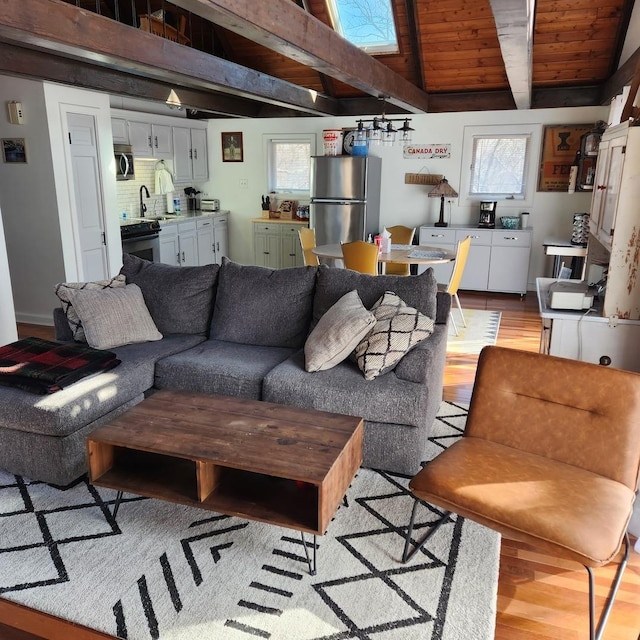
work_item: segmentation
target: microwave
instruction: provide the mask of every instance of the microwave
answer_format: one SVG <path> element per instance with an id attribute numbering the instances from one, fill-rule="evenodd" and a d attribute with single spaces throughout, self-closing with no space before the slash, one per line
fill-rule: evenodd
<path id="1" fill-rule="evenodd" d="M 130 180 L 135 178 L 134 163 L 134 159 L 131 145 L 123 145 L 119 144 L 114 146 L 114 150 L 116 173 L 116 180 Z"/>

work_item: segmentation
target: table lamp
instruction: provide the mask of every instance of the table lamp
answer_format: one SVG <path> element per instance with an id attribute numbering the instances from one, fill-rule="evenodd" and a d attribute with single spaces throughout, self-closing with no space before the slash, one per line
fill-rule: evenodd
<path id="1" fill-rule="evenodd" d="M 445 197 L 450 198 L 459 196 L 458 194 L 449 184 L 445 177 L 429 192 L 428 197 L 440 197 L 441 199 L 439 218 L 438 222 L 436 222 L 434 226 L 439 227 L 446 227 L 449 225 L 444 220 L 444 203 Z"/>

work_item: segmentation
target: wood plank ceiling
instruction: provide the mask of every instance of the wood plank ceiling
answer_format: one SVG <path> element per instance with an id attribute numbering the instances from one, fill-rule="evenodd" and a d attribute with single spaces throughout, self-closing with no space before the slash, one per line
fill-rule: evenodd
<path id="1" fill-rule="evenodd" d="M 379 113 L 379 96 L 388 96 L 387 113 L 528 108 L 603 104 L 631 81 L 640 56 L 640 49 L 616 72 L 634 0 L 536 0 L 500 0 L 392 0 L 400 53 L 371 57 L 346 42 L 333 31 L 325 0 L 173 0 L 173 5 L 165 0 L 0 0 L 0 72 L 39 77 L 126 95 L 165 100 L 168 89 L 179 86 L 183 103 L 206 117 L 253 117 L 299 115 L 351 115 Z M 138 16 L 163 9 L 168 23 L 177 25 L 182 14 L 188 44 L 183 46 L 138 29 Z"/>

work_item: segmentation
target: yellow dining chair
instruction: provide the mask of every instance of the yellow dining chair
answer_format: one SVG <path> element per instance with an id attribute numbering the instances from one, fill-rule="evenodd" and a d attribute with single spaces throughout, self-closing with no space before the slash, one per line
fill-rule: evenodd
<path id="1" fill-rule="evenodd" d="M 471 242 L 471 237 L 469 236 L 458 243 L 454 265 L 450 280 L 444 291 L 452 296 L 455 300 L 462 319 L 462 324 L 466 327 L 466 323 L 458 295 L 458 291 L 468 256 Z M 458 331 L 453 314 L 453 308 L 450 312 L 451 321 L 457 337 Z"/>
<path id="2" fill-rule="evenodd" d="M 303 253 L 304 262 L 305 266 L 318 266 L 319 262 L 318 257 L 311 250 L 316 247 L 315 230 L 311 228 L 300 228 L 298 232 L 299 237 Z"/>
<path id="3" fill-rule="evenodd" d="M 402 225 L 395 225 L 397 226 L 387 227 L 387 231 L 391 234 L 391 243 L 394 244 L 410 245 L 412 244 L 416 229 L 407 227 Z M 389 275 L 402 275 L 406 276 L 410 275 L 410 269 L 408 264 L 398 264 L 388 263 L 386 266 L 385 273 Z"/>
<path id="4" fill-rule="evenodd" d="M 378 255 L 379 249 L 378 245 L 361 241 L 353 241 L 355 242 L 344 243 L 341 245 L 345 268 L 364 273 L 374 275 L 378 275 Z"/>

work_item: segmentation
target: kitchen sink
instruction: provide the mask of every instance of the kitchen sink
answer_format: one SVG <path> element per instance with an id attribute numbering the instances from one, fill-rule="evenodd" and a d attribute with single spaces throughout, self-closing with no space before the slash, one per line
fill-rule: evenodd
<path id="1" fill-rule="evenodd" d="M 171 214 L 167 213 L 165 214 L 146 216 L 146 219 L 151 220 L 155 220 L 159 221 L 170 220 L 176 219 L 181 217 L 183 217 L 177 214 Z"/>

